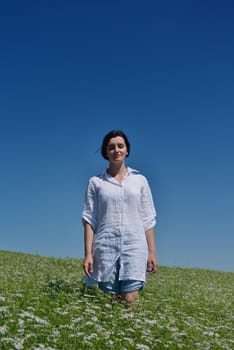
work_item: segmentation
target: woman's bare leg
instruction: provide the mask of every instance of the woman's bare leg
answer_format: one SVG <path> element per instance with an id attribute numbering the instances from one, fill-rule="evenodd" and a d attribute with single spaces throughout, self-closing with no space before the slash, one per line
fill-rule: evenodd
<path id="1" fill-rule="evenodd" d="M 139 296 L 139 291 L 131 291 L 133 292 L 129 292 L 121 293 L 121 295 L 123 299 L 124 300 L 130 305 L 134 303 L 134 302 Z"/>

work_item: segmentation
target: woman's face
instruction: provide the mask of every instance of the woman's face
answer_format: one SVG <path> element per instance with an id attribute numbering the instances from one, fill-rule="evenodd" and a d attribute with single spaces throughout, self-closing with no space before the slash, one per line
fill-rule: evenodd
<path id="1" fill-rule="evenodd" d="M 127 148 L 124 138 L 120 136 L 116 136 L 116 137 L 110 139 L 107 145 L 106 154 L 107 157 L 109 161 L 114 163 L 117 162 L 123 161 L 126 157 L 128 155 Z"/>

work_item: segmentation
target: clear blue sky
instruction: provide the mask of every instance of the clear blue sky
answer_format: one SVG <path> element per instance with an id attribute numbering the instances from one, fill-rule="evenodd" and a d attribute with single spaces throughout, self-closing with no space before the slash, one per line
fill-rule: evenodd
<path id="1" fill-rule="evenodd" d="M 107 1 L 44 1 L 11 1 L 0 2 L 0 163 L 0 249 L 60 257 L 83 257 L 83 231 L 81 223 L 81 214 L 85 189 L 89 177 L 104 170 L 108 164 L 101 158 L 99 148 L 104 134 L 114 128 L 122 129 L 129 137 L 132 149 L 127 165 L 142 171 L 147 177 L 151 186 L 158 214 L 156 230 L 157 249 L 160 265 L 205 268 L 229 271 L 234 271 L 234 184 L 234 164 L 233 160 L 234 140 L 234 5 L 232 1 Z"/>

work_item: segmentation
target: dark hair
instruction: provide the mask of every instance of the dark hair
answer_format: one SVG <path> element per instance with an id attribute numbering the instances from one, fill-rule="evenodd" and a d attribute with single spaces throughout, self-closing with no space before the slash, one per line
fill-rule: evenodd
<path id="1" fill-rule="evenodd" d="M 130 144 L 127 137 L 124 133 L 123 131 L 119 130 L 113 130 L 111 131 L 105 135 L 102 142 L 101 153 L 104 159 L 108 160 L 107 156 L 106 155 L 107 146 L 110 139 L 118 136 L 122 137 L 124 139 L 127 149 L 127 153 L 128 151 L 127 157 L 129 156 L 130 150 Z"/>

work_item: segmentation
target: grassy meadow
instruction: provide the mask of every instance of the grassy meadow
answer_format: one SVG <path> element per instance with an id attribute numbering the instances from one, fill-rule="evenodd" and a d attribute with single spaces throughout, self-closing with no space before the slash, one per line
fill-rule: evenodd
<path id="1" fill-rule="evenodd" d="M 208 270 L 160 267 L 156 275 L 148 276 L 147 284 L 141 294 L 140 300 L 132 307 L 127 306 L 121 301 L 103 293 L 96 288 L 89 288 L 83 285 L 82 262 L 78 259 L 65 259 L 51 258 L 4 251 L 0 251 L 0 350 L 19 350 L 23 349 L 42 350 L 90 350 L 94 349 L 137 350 L 183 349 L 190 350 L 196 349 L 209 350 L 224 349 L 229 350 L 234 349 L 233 308 L 234 273 L 221 272 Z"/>

